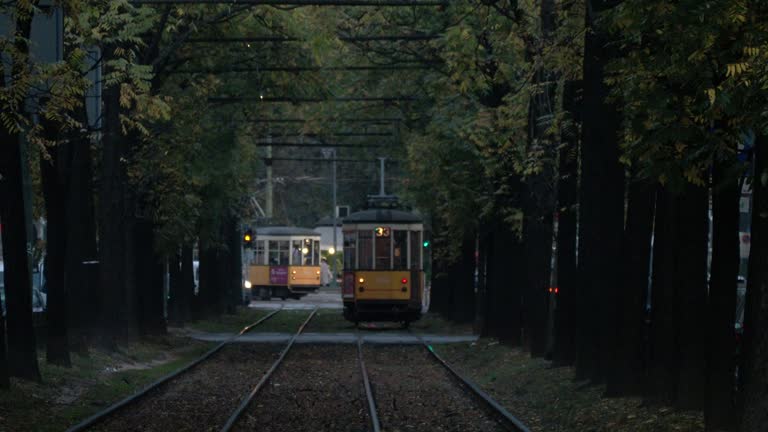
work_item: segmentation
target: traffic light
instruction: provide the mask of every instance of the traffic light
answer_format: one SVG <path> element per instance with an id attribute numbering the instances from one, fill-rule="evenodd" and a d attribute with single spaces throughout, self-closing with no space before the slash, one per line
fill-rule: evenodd
<path id="1" fill-rule="evenodd" d="M 430 244 L 430 241 L 428 240 L 424 240 L 423 242 L 423 246 L 424 248 L 428 248 Z"/>
<path id="2" fill-rule="evenodd" d="M 254 238 L 253 232 L 251 229 L 247 229 L 244 234 L 243 237 L 243 243 L 245 247 L 252 247 L 253 242 Z"/>

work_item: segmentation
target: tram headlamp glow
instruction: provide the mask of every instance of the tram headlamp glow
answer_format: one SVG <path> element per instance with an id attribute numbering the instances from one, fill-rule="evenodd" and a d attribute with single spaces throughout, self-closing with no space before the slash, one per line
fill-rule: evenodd
<path id="1" fill-rule="evenodd" d="M 361 284 L 365 282 L 365 279 L 362 277 L 360 277 L 358 281 L 360 282 L 358 283 L 362 283 Z"/>
<path id="2" fill-rule="evenodd" d="M 330 247 L 328 250 L 328 254 L 333 255 L 334 255 L 336 251 L 334 247 Z"/>
<path id="3" fill-rule="evenodd" d="M 320 271 L 318 269 L 316 272 L 316 275 L 320 275 Z"/>
<path id="4" fill-rule="evenodd" d="M 251 289 L 252 287 L 252 283 L 250 281 L 246 280 L 244 282 L 244 287 L 247 289 Z"/>
<path id="5" fill-rule="evenodd" d="M 305 255 L 309 253 L 309 249 L 305 247 L 302 249 L 302 253 Z"/>

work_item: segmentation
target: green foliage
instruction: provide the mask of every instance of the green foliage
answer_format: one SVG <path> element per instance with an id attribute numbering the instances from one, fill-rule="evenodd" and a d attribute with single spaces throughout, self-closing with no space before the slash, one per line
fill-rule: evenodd
<path id="1" fill-rule="evenodd" d="M 636 165 L 646 177 L 676 185 L 686 181 L 703 185 L 707 180 L 709 168 L 714 161 L 739 166 L 736 157 L 745 130 L 765 127 L 765 89 L 758 84 L 764 74 L 766 33 L 766 8 L 762 2 L 698 1 L 668 2 L 631 0 L 624 2 L 604 18 L 604 24 L 610 28 L 621 42 L 619 58 L 612 64 L 608 81 L 612 86 L 614 99 L 621 108 L 624 120 L 624 163 Z"/>

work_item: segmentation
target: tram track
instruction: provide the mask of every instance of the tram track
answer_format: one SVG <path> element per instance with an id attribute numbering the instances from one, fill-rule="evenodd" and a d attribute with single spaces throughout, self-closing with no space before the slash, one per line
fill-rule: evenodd
<path id="1" fill-rule="evenodd" d="M 237 334 L 223 341 L 199 357 L 191 363 L 154 381 L 137 392 L 121 400 L 98 412 L 69 428 L 66 432 L 79 432 L 102 426 L 110 419 L 124 412 L 127 407 L 135 405 L 159 391 L 189 375 L 189 373 L 202 369 L 206 363 L 218 357 L 217 355 L 236 342 L 238 338 L 276 315 L 282 309 L 278 309 L 273 311 L 256 321 L 242 328 Z"/>
<path id="2" fill-rule="evenodd" d="M 274 373 L 282 363 L 295 343 L 295 341 L 315 315 L 318 309 L 314 308 L 308 317 L 301 325 L 295 334 L 291 338 L 288 343 L 281 352 L 278 358 L 261 378 L 257 384 L 253 388 L 242 400 L 240 404 L 220 430 L 220 432 L 228 432 L 232 430 L 238 422 L 243 413 L 247 409 L 261 389 L 267 384 Z"/>
<path id="3" fill-rule="evenodd" d="M 503 420 L 503 423 L 509 431 L 516 432 L 531 432 L 529 428 L 502 406 L 470 380 L 464 376 L 454 368 L 437 353 L 432 346 L 425 341 L 422 337 L 409 330 L 409 332 L 419 340 L 421 344 L 431 357 L 457 380 L 460 387 L 475 398 L 483 403 L 493 412 Z"/>

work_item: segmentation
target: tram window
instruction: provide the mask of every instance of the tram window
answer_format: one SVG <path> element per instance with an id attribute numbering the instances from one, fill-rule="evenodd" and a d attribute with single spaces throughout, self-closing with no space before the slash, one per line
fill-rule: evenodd
<path id="1" fill-rule="evenodd" d="M 401 270 L 408 269 L 408 257 L 407 253 L 408 249 L 408 231 L 395 230 L 393 238 L 394 239 L 393 254 L 393 268 L 396 270 Z"/>
<path id="2" fill-rule="evenodd" d="M 293 240 L 291 247 L 291 265 L 297 266 L 302 264 L 302 249 L 303 245 L 301 240 Z"/>
<path id="3" fill-rule="evenodd" d="M 420 258 L 422 251 L 421 231 L 410 231 L 411 241 L 410 268 L 414 270 L 421 270 L 421 262 Z"/>
<path id="4" fill-rule="evenodd" d="M 391 249 L 392 237 L 391 236 L 387 237 L 377 237 L 375 240 L 376 262 L 375 268 L 378 270 L 387 270 L 391 269 L 391 253 L 392 253 Z"/>
<path id="5" fill-rule="evenodd" d="M 358 232 L 358 269 L 372 269 L 373 265 L 372 258 L 373 254 L 372 247 L 373 247 L 372 230 L 362 230 Z"/>
<path id="6" fill-rule="evenodd" d="M 254 259 L 253 263 L 256 265 L 265 265 L 265 248 L 264 241 L 258 241 L 257 239 L 254 251 Z"/>
<path id="7" fill-rule="evenodd" d="M 290 241 L 269 241 L 269 252 L 269 265 L 289 265 L 289 249 Z"/>
<path id="8" fill-rule="evenodd" d="M 312 265 L 319 265 L 320 261 L 320 241 L 315 239 L 312 243 Z"/>
<path id="9" fill-rule="evenodd" d="M 355 269 L 356 241 L 357 241 L 356 232 L 344 232 L 343 237 L 344 264 L 344 268 L 348 270 Z"/>

